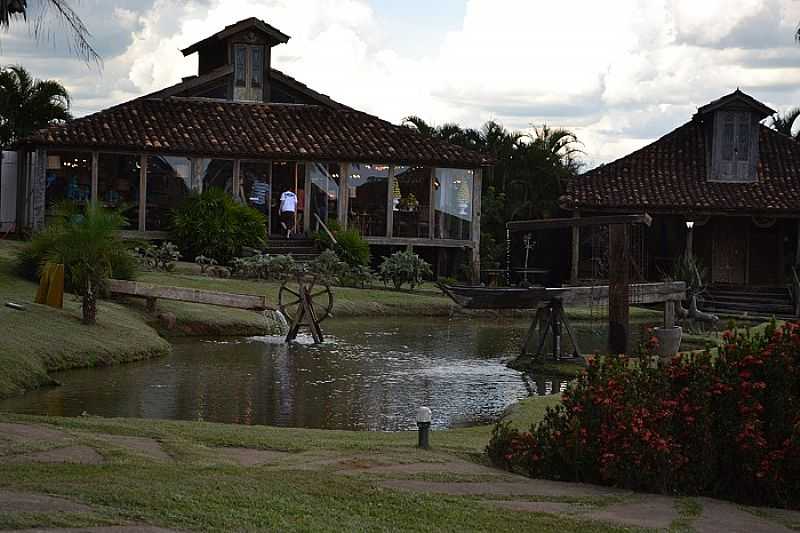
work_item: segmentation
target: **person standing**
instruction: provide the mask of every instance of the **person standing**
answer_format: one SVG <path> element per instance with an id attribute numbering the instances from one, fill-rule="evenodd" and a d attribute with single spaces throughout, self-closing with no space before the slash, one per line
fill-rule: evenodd
<path id="1" fill-rule="evenodd" d="M 279 207 L 281 224 L 286 233 L 287 239 L 290 238 L 294 229 L 295 221 L 295 215 L 298 203 L 298 199 L 295 193 L 288 189 L 287 191 L 283 192 L 280 198 L 280 209 Z"/>

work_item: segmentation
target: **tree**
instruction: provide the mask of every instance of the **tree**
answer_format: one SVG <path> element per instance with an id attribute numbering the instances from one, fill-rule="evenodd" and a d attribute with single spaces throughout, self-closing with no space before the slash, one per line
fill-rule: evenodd
<path id="1" fill-rule="evenodd" d="M 433 126 L 417 116 L 410 116 L 404 120 L 403 125 L 414 129 L 423 135 L 489 154 L 495 161 L 495 166 L 484 173 L 482 184 L 483 203 L 482 234 L 482 256 L 487 264 L 495 264 L 500 260 L 502 244 L 505 240 L 505 223 L 510 220 L 542 217 L 554 214 L 559 210 L 559 201 L 565 180 L 577 174 L 580 169 L 580 143 L 575 134 L 562 128 L 551 128 L 545 125 L 533 129 L 533 134 L 509 131 L 496 121 L 489 121 L 480 130 L 464 129 L 456 124 Z"/>
<path id="2" fill-rule="evenodd" d="M 788 110 L 784 114 L 776 113 L 770 117 L 770 126 L 778 132 L 793 138 L 796 140 L 800 140 L 800 131 L 795 132 L 794 129 L 795 124 L 800 116 L 800 107 L 796 107 Z"/>
<path id="3" fill-rule="evenodd" d="M 44 127 L 55 122 L 68 120 L 72 117 L 69 112 L 70 100 L 67 90 L 58 82 L 53 80 L 35 80 L 22 66 L 10 66 L 0 70 L 0 147 L 4 148 Z"/>
<path id="4" fill-rule="evenodd" d="M 86 26 L 67 0 L 33 0 L 32 4 L 37 4 L 39 8 L 38 12 L 32 17 L 27 16 L 33 11 L 26 0 L 0 0 L 0 28 L 7 31 L 13 22 L 21 20 L 26 21 L 31 21 L 34 37 L 39 38 L 52 34 L 48 23 L 54 18 L 67 28 L 70 49 L 88 63 L 102 65 L 102 59 L 91 43 L 91 34 Z M 49 15 L 55 11 L 55 18 Z"/>
<path id="5" fill-rule="evenodd" d="M 89 204 L 82 214 L 72 204 L 63 204 L 56 211 L 56 218 L 44 231 L 43 238 L 52 244 L 46 260 L 50 262 L 64 264 L 68 281 L 74 292 L 82 298 L 82 322 L 87 325 L 96 325 L 97 309 L 97 297 L 107 279 L 111 276 L 113 265 L 124 260 L 121 256 L 129 254 L 128 246 L 119 235 L 119 231 L 127 224 L 121 212 L 109 210 L 95 204 Z"/>

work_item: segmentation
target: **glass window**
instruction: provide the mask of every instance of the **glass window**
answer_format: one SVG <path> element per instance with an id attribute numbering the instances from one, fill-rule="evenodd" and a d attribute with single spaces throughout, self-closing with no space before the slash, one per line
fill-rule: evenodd
<path id="1" fill-rule="evenodd" d="M 235 70 L 235 85 L 238 87 L 245 87 L 247 78 L 246 69 L 247 47 L 243 45 L 236 45 L 234 48 L 235 64 L 234 62 Z"/>
<path id="2" fill-rule="evenodd" d="M 723 129 L 723 136 L 722 159 L 725 161 L 730 161 L 734 160 L 734 151 L 736 131 L 736 125 L 733 113 L 725 113 Z"/>
<path id="3" fill-rule="evenodd" d="M 475 173 L 471 170 L 449 169 L 436 169 L 434 184 L 435 198 L 434 202 L 435 212 L 435 226 L 434 237 L 440 239 L 470 240 L 471 232 L 473 196 L 473 177 Z"/>
<path id="4" fill-rule="evenodd" d="M 221 189 L 233 197 L 233 160 L 209 159 L 200 159 L 198 163 L 198 179 L 202 182 L 204 191 L 213 188 Z"/>
<path id="5" fill-rule="evenodd" d="M 312 213 L 318 215 L 321 220 L 327 224 L 330 221 L 336 221 L 338 218 L 337 214 L 339 194 L 340 165 L 336 163 L 324 164 L 326 163 L 314 163 L 311 167 L 311 199 Z M 316 219 L 311 218 L 312 226 L 315 227 Z"/>
<path id="6" fill-rule="evenodd" d="M 263 84 L 264 60 L 264 48 L 260 46 L 251 47 L 251 60 L 252 64 L 251 71 L 252 75 L 251 84 L 252 88 L 261 88 Z"/>
<path id="7" fill-rule="evenodd" d="M 737 149 L 737 159 L 740 161 L 749 161 L 750 155 L 751 129 L 749 121 L 749 115 L 746 113 L 740 113 L 738 116 Z"/>
<path id="8" fill-rule="evenodd" d="M 48 210 L 52 210 L 55 205 L 63 201 L 69 201 L 79 204 L 85 204 L 91 200 L 91 153 L 60 151 L 48 151 L 47 158 L 45 200 Z"/>
<path id="9" fill-rule="evenodd" d="M 393 222 L 393 236 L 407 238 L 429 238 L 431 223 L 430 216 L 430 191 L 432 172 L 430 167 L 416 167 L 395 167 L 395 180 L 393 186 L 394 205 Z"/>
<path id="10" fill-rule="evenodd" d="M 164 231 L 169 229 L 173 210 L 179 207 L 181 203 L 191 192 L 191 162 L 189 158 L 183 157 L 159 156 L 149 156 L 147 172 L 147 196 L 146 227 L 147 231 Z"/>
<path id="11" fill-rule="evenodd" d="M 98 163 L 98 198 L 103 206 L 115 209 L 121 209 L 129 224 L 128 229 L 138 229 L 138 216 L 140 172 L 140 157 L 136 155 L 100 153 Z"/>
<path id="12" fill-rule="evenodd" d="M 349 208 L 348 217 L 348 227 L 358 229 L 363 236 L 373 236 L 378 237 L 387 235 L 387 205 L 390 167 L 387 165 L 351 164 L 348 179 Z"/>

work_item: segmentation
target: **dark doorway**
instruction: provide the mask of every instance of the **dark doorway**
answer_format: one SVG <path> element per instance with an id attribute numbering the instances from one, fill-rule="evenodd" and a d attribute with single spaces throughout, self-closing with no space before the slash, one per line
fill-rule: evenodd
<path id="1" fill-rule="evenodd" d="M 299 234 L 303 233 L 304 219 L 305 166 L 301 163 L 289 162 L 274 162 L 272 170 L 270 227 L 270 236 L 287 235 L 282 229 L 280 218 L 280 199 L 282 194 L 287 191 L 293 191 L 297 196 L 297 209 L 294 222 L 295 232 Z"/>
<path id="2" fill-rule="evenodd" d="M 746 283 L 748 237 L 750 218 L 742 218 L 728 217 L 714 220 L 712 260 L 711 270 L 713 283 L 742 285 Z"/>

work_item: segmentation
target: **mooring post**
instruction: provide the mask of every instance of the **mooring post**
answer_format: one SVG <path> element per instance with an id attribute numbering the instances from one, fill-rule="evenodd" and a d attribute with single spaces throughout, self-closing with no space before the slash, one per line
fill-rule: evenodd
<path id="1" fill-rule="evenodd" d="M 427 407 L 418 407 L 416 415 L 416 420 L 418 427 L 418 447 L 422 449 L 430 449 L 430 443 L 429 438 L 432 416 L 431 410 Z"/>
<path id="2" fill-rule="evenodd" d="M 630 253 L 628 239 L 628 228 L 626 224 L 609 224 L 609 278 L 608 309 L 609 329 L 608 338 L 610 354 L 628 354 L 629 326 L 629 275 Z"/>

